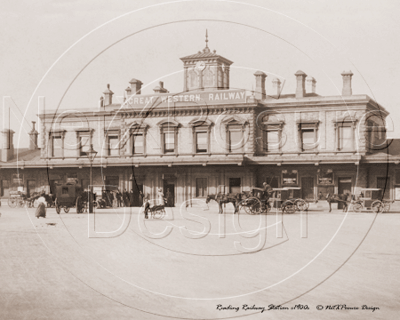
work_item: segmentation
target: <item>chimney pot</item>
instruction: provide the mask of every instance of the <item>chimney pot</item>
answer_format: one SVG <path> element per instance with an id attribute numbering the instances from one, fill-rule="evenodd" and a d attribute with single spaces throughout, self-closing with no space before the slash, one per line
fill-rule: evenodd
<path id="1" fill-rule="evenodd" d="M 9 129 L 5 129 L 2 131 L 3 135 L 3 146 L 1 154 L 1 160 L 2 162 L 6 162 L 14 158 L 14 150 L 13 137 L 14 131 L 13 131 Z"/>
<path id="2" fill-rule="evenodd" d="M 279 97 L 281 93 L 281 82 L 279 78 L 274 78 L 272 81 L 275 94 L 275 95 Z"/>
<path id="3" fill-rule="evenodd" d="M 112 103 L 112 96 L 114 93 L 110 90 L 110 86 L 111 85 L 107 84 L 107 89 L 103 92 L 104 94 L 104 104 L 105 106 L 113 104 Z"/>
<path id="4" fill-rule="evenodd" d="M 256 71 L 254 74 L 256 78 L 256 83 L 255 98 L 258 100 L 262 100 L 266 98 L 265 81 L 265 80 L 267 76 L 264 72 L 260 71 Z"/>
<path id="5" fill-rule="evenodd" d="M 141 81 L 134 78 L 129 81 L 129 82 L 131 85 L 131 92 L 134 96 L 135 94 L 137 95 L 141 94 L 141 88 L 143 83 Z"/>
<path id="6" fill-rule="evenodd" d="M 167 93 L 168 91 L 165 87 L 164 89 L 164 84 L 161 80 L 159 83 L 159 86 L 157 86 L 153 89 L 155 93 Z"/>
<path id="7" fill-rule="evenodd" d="M 307 85 L 308 89 L 307 92 L 316 94 L 316 85 L 317 81 L 313 77 L 309 77 L 308 79 L 307 77 Z"/>
<path id="8" fill-rule="evenodd" d="M 302 71 L 300 70 L 295 73 L 297 85 L 295 95 L 296 98 L 300 98 L 304 97 L 306 93 L 305 88 L 305 78 L 308 76 Z"/>
<path id="9" fill-rule="evenodd" d="M 351 96 L 352 94 L 352 86 L 351 82 L 353 74 L 351 71 L 343 71 L 341 75 L 342 75 L 343 81 L 342 96 Z"/>
<path id="10" fill-rule="evenodd" d="M 38 149 L 38 133 L 35 128 L 36 121 L 32 121 L 32 129 L 29 133 L 29 150 L 34 150 Z"/>

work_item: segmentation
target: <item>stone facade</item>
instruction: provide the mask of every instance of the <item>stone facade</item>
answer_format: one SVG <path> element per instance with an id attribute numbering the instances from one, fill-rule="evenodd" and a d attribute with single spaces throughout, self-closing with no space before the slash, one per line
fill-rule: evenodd
<path id="1" fill-rule="evenodd" d="M 345 73 L 343 96 L 320 96 L 316 94 L 315 79 L 312 80 L 311 92 L 305 92 L 305 72 L 297 71 L 293 79 L 298 85 L 295 94 L 276 94 L 269 96 L 265 89 L 265 75 L 262 71 L 255 72 L 256 92 L 229 89 L 229 67 L 233 62 L 213 52 L 207 47 L 201 52 L 181 59 L 184 64 L 184 84 L 182 93 L 170 94 L 162 81 L 152 95 L 141 95 L 141 80 L 132 79 L 126 91 L 128 95 L 121 105 L 112 102 L 113 93 L 108 85 L 98 107 L 78 113 L 59 110 L 40 114 L 40 134 L 41 148 L 36 158 L 22 162 L 2 161 L 1 166 L 1 180 L 8 181 L 12 189 L 13 174 L 23 174 L 25 189 L 29 184 L 37 190 L 48 189 L 53 182 L 66 182 L 69 177 L 76 179 L 84 188 L 89 180 L 89 160 L 85 151 L 90 147 L 98 153 L 93 162 L 94 185 L 101 186 L 111 183 L 122 191 L 134 189 L 156 197 L 157 188 L 172 189 L 176 204 L 196 198 L 204 198 L 207 194 L 246 191 L 267 181 L 277 187 L 299 187 L 302 197 L 311 200 L 317 199 L 320 192 L 340 192 L 347 188 L 353 193 L 360 193 L 360 188 L 376 186 L 378 178 L 385 174 L 385 159 L 377 155 L 380 151 L 370 145 L 384 136 L 384 129 L 379 129 L 388 113 L 367 95 L 352 95 L 350 71 Z M 390 198 L 394 198 L 396 182 L 393 177 L 390 181 Z M 397 160 L 392 157 L 389 171 L 395 176 Z M 320 179 L 321 173 L 328 173 L 329 180 Z M 140 143 L 134 144 L 134 139 L 142 139 Z M 8 196 L 2 191 L 2 197 Z"/>

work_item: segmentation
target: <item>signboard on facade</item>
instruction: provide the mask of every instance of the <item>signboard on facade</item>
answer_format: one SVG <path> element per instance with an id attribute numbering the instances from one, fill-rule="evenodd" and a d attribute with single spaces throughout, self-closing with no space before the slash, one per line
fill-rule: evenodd
<path id="1" fill-rule="evenodd" d="M 66 183 L 69 184 L 74 185 L 79 183 L 79 180 L 76 178 L 72 178 L 68 177 L 66 180 Z"/>
<path id="2" fill-rule="evenodd" d="M 23 174 L 12 174 L 12 184 L 15 185 L 19 185 L 17 186 L 23 185 Z"/>
<path id="3" fill-rule="evenodd" d="M 122 106 L 129 108 L 131 107 L 142 106 L 154 107 L 181 104 L 186 104 L 190 103 L 194 104 L 203 105 L 224 104 L 229 103 L 246 103 L 246 90 L 219 90 L 211 92 L 193 92 L 174 94 L 143 95 L 132 95 Z"/>
<path id="4" fill-rule="evenodd" d="M 330 169 L 326 170 L 319 170 L 318 173 L 317 178 L 318 176 L 318 184 L 321 185 L 334 185 L 334 178 L 333 171 Z"/>
<path id="5" fill-rule="evenodd" d="M 293 186 L 298 184 L 298 171 L 296 170 L 283 170 L 282 173 L 282 185 L 285 186 Z"/>

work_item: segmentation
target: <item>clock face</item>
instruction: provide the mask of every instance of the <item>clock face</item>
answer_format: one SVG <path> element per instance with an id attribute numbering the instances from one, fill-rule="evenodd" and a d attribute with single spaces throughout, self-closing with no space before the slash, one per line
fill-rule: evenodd
<path id="1" fill-rule="evenodd" d="M 198 61 L 196 64 L 196 69 L 202 71 L 205 67 L 206 66 L 204 61 Z"/>

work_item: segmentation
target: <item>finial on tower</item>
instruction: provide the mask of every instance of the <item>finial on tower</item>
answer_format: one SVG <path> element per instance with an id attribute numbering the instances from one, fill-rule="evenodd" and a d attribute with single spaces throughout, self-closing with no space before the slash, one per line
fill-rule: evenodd
<path id="1" fill-rule="evenodd" d="M 203 50 L 203 53 L 210 53 L 210 50 L 208 46 L 208 31 L 206 28 L 206 38 L 205 43 L 206 41 L 206 46 Z"/>

